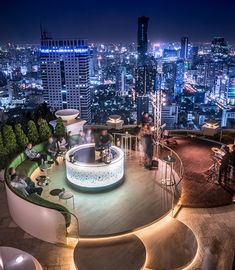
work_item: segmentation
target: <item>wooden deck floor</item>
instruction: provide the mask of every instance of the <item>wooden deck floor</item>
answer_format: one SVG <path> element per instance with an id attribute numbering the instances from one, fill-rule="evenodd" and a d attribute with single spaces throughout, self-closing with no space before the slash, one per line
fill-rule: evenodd
<path id="1" fill-rule="evenodd" d="M 64 202 L 59 202 L 58 197 L 54 197 L 49 194 L 50 190 L 57 188 L 64 188 L 69 191 L 73 192 L 75 200 L 75 209 L 72 209 L 72 201 L 68 201 L 67 207 L 78 217 L 80 230 L 80 235 L 83 237 L 119 234 L 134 230 L 140 227 L 145 226 L 164 216 L 172 208 L 173 191 L 173 187 L 166 188 L 161 185 L 161 181 L 163 172 L 163 168 L 161 164 L 158 170 L 147 170 L 140 165 L 138 156 L 133 156 L 125 161 L 125 180 L 123 184 L 116 189 L 106 192 L 94 194 L 83 193 L 70 187 L 66 178 L 65 171 L 65 166 L 62 162 L 60 166 L 54 166 L 49 173 L 51 180 L 49 187 L 44 189 L 42 196 L 50 200 L 64 204 Z M 37 173 L 34 174 L 34 178 L 37 174 Z"/>
<path id="2" fill-rule="evenodd" d="M 182 192 L 181 201 L 182 205 L 189 207 L 213 207 L 225 205 L 232 203 L 233 196 L 235 189 L 235 183 L 233 182 L 228 183 L 227 187 L 223 187 L 214 183 L 207 181 L 207 177 L 206 172 L 212 164 L 212 160 L 211 156 L 213 153 L 210 149 L 215 146 L 218 147 L 219 145 L 213 142 L 205 141 L 196 138 L 180 137 L 177 138 L 178 145 L 173 148 L 178 154 L 182 160 L 185 170 L 185 172 L 182 187 Z"/>

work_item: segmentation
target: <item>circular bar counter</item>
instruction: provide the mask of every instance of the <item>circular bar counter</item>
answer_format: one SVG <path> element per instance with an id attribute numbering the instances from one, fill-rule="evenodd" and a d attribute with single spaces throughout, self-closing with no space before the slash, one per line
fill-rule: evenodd
<path id="1" fill-rule="evenodd" d="M 94 192 L 97 191 L 101 191 L 116 187 L 117 186 L 122 183 L 123 179 L 124 171 L 124 156 L 123 151 L 119 148 L 112 145 L 110 149 L 113 157 L 110 164 L 106 164 L 96 159 L 95 146 L 94 142 L 73 147 L 66 154 L 66 172 L 68 181 L 75 187 L 81 190 Z M 71 157 L 73 157 L 73 161 L 71 163 Z"/>

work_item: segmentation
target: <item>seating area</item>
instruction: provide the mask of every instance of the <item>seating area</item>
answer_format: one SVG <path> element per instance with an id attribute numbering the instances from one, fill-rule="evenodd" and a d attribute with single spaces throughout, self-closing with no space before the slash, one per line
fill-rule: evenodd
<path id="1" fill-rule="evenodd" d="M 30 177 L 34 171 L 38 168 L 38 164 L 37 163 L 26 158 L 25 153 L 21 153 L 15 157 L 10 163 L 6 169 L 5 172 L 5 177 L 6 183 L 11 190 L 18 196 L 34 204 L 48 208 L 54 209 L 61 212 L 65 219 L 66 227 L 69 227 L 71 218 L 69 212 L 67 208 L 59 204 L 55 203 L 52 202 L 43 198 L 37 194 L 36 193 L 30 194 L 26 197 L 20 190 L 13 188 L 10 184 L 10 180 L 8 172 L 9 167 L 10 168 L 15 168 L 18 174 L 22 176 L 28 176 Z M 39 153 L 44 151 L 45 144 L 43 143 L 34 146 L 34 148 Z M 47 160 L 51 159 L 49 158 L 51 157 L 47 156 Z"/>

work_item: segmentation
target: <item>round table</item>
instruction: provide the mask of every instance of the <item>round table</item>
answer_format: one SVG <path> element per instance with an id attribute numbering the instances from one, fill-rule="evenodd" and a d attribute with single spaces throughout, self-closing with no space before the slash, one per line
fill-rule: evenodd
<path id="1" fill-rule="evenodd" d="M 169 156 L 165 156 L 162 160 L 165 164 L 164 176 L 162 180 L 162 184 L 167 185 L 165 186 L 170 186 L 175 185 L 175 179 L 173 171 L 173 166 L 176 161 L 176 160 L 173 156 L 167 155 Z M 168 165 L 170 167 L 169 176 L 168 173 Z"/>
<path id="2" fill-rule="evenodd" d="M 65 200 L 67 205 L 67 201 L 70 199 L 72 199 L 73 201 L 73 208 L 74 210 L 74 196 L 71 192 L 63 191 L 59 194 L 59 200 Z"/>
<path id="3" fill-rule="evenodd" d="M 225 154 L 224 151 L 216 147 L 212 147 L 211 150 L 216 154 L 222 156 Z"/>
<path id="4" fill-rule="evenodd" d="M 47 186 L 49 184 L 50 180 L 47 176 L 43 175 L 38 176 L 36 179 L 38 187 L 39 186 Z"/>

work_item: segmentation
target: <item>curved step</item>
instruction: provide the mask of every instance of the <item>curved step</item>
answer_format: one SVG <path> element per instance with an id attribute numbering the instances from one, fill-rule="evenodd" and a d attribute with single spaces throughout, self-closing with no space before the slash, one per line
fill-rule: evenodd
<path id="1" fill-rule="evenodd" d="M 181 269 L 191 263 L 195 257 L 197 252 L 198 246 L 196 238 L 190 228 L 189 228 L 181 222 L 168 216 L 167 217 L 147 228 L 137 234 L 146 246 L 147 255 L 146 268 L 157 270 L 176 269 Z"/>
<path id="2" fill-rule="evenodd" d="M 141 241 L 137 236 L 133 235 L 128 236 L 109 239 L 98 240 L 80 240 L 77 246 L 74 251 L 74 260 L 76 267 L 80 270 L 138 270 L 143 268 L 145 263 L 146 257 L 146 252 L 145 247 Z"/>

